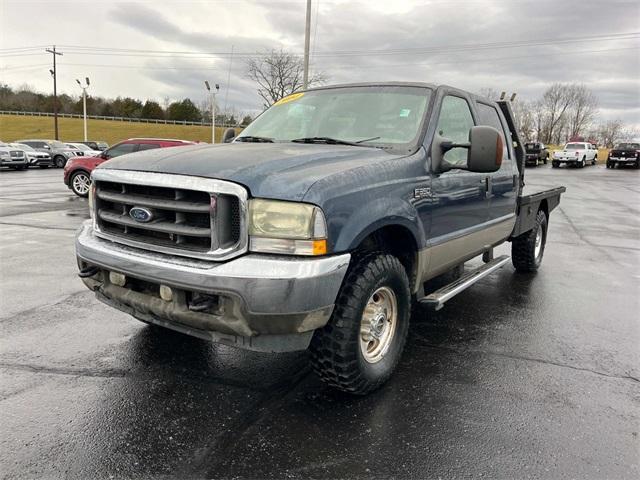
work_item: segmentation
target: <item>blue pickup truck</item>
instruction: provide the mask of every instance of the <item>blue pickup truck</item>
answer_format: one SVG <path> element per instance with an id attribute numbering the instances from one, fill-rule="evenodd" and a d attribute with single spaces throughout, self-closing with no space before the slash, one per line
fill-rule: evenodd
<path id="1" fill-rule="evenodd" d="M 76 240 L 79 275 L 100 300 L 138 319 L 215 342 L 258 351 L 277 352 L 310 349 L 312 365 L 322 379 L 336 388 L 362 395 L 380 386 L 390 377 L 401 356 L 407 338 L 412 302 L 420 302 L 434 309 L 511 260 L 516 271 L 536 272 L 543 258 L 550 213 L 558 204 L 564 187 L 524 195 L 524 153 L 509 103 L 483 98 L 452 87 L 418 83 L 377 83 L 324 87 L 296 93 L 275 103 L 238 135 L 226 133 L 228 143 L 145 151 L 107 162 L 95 170 L 89 200 L 92 218 L 81 227 Z M 494 257 L 493 248 L 511 241 L 511 256 Z M 479 268 L 463 270 L 464 263 L 479 255 L 484 261 Z"/>

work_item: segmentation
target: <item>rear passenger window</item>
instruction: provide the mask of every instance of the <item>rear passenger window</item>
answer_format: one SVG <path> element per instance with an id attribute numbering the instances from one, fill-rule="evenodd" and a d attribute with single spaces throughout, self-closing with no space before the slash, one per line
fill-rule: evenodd
<path id="1" fill-rule="evenodd" d="M 155 143 L 140 143 L 138 148 L 138 152 L 139 151 L 154 149 L 160 148 L 160 145 Z"/>
<path id="2" fill-rule="evenodd" d="M 466 100 L 462 98 L 453 96 L 446 96 L 443 100 L 438 123 L 437 130 L 440 136 L 444 137 L 456 143 L 463 143 L 469 141 L 469 131 L 474 125 L 473 118 L 468 104 Z M 467 150 L 462 148 L 455 148 L 445 153 L 444 158 L 449 164 L 464 166 L 467 162 Z"/>
<path id="3" fill-rule="evenodd" d="M 477 107 L 479 118 L 479 125 L 490 126 L 496 129 L 501 134 L 504 148 L 503 153 L 503 159 L 509 159 L 509 150 L 506 141 L 506 134 L 497 111 L 494 107 L 484 104 L 478 102 Z M 536 148 L 543 148 L 541 143 L 540 145 L 536 145 Z"/>

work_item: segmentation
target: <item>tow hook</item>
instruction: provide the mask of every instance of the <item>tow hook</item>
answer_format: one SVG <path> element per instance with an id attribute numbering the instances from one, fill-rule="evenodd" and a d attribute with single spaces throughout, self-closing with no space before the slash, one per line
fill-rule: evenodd
<path id="1" fill-rule="evenodd" d="M 99 269 L 97 267 L 93 266 L 87 266 L 78 272 L 78 276 L 81 278 L 86 278 L 91 277 L 99 273 Z"/>

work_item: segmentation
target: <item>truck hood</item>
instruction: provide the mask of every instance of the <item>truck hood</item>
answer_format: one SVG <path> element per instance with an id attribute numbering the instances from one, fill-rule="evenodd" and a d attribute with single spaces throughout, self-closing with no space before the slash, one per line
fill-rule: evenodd
<path id="1" fill-rule="evenodd" d="M 381 149 L 363 147 L 317 144 L 275 143 L 238 143 L 229 144 L 185 146 L 150 150 L 130 154 L 107 161 L 98 167 L 103 169 L 140 171 L 194 176 L 232 181 L 243 185 L 248 188 L 252 196 L 297 201 L 301 200 L 310 187 L 318 180 L 356 168 L 371 164 L 405 156 L 404 154 L 393 154 Z"/>

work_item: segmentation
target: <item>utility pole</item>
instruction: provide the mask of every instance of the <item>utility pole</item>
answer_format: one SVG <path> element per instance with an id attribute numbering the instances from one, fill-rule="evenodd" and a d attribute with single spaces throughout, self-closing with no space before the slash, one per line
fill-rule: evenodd
<path id="1" fill-rule="evenodd" d="M 80 80 L 76 79 L 76 81 L 82 90 L 83 92 L 83 117 L 84 137 L 85 142 L 88 140 L 87 135 L 87 120 L 86 97 L 86 91 L 90 84 L 89 78 L 85 77 L 86 81 L 86 85 L 84 87 L 80 81 Z"/>
<path id="2" fill-rule="evenodd" d="M 62 57 L 63 53 L 56 51 L 55 44 L 52 49 L 46 49 L 45 51 L 53 55 L 53 70 L 50 71 L 53 77 L 54 89 L 54 106 L 53 104 L 54 112 L 54 126 L 55 140 L 59 140 L 58 121 L 58 114 L 57 91 L 57 79 L 56 58 L 59 54 Z"/>
<path id="3" fill-rule="evenodd" d="M 307 0 L 306 13 L 305 36 L 304 56 L 303 79 L 303 89 L 307 89 L 308 85 L 309 56 L 310 38 L 311 9 L 311 0 Z"/>
<path id="4" fill-rule="evenodd" d="M 212 144 L 215 144 L 215 97 L 219 89 L 219 84 L 215 84 L 215 90 L 212 90 L 208 80 L 205 80 L 205 85 L 207 89 L 211 94 L 211 105 L 212 127 Z"/>

